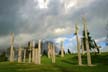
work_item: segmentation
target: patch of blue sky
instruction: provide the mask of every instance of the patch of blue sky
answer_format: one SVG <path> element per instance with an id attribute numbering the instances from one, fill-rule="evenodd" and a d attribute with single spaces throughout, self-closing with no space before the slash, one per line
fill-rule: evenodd
<path id="1" fill-rule="evenodd" d="M 99 45 L 103 48 L 107 46 L 106 43 L 107 42 L 99 42 L 98 45 Z"/>

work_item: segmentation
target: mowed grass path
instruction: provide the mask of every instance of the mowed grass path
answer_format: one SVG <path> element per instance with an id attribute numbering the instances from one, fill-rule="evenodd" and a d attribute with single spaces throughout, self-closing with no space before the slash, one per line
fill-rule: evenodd
<path id="1" fill-rule="evenodd" d="M 0 62 L 0 72 L 108 72 L 108 53 L 103 53 L 100 55 L 92 55 L 92 61 L 93 65 L 96 65 L 94 66 L 87 66 L 86 56 L 82 56 L 84 66 L 78 66 L 77 55 L 75 54 L 67 55 L 66 54 L 64 58 L 62 58 L 59 56 L 56 57 L 56 63 L 54 64 L 51 63 L 51 59 L 49 59 L 45 56 L 42 57 L 42 64 L 40 65 L 31 64 L 27 63 L 23 64 L 25 63 L 18 64 L 17 62 L 15 63 L 4 62 Z"/>

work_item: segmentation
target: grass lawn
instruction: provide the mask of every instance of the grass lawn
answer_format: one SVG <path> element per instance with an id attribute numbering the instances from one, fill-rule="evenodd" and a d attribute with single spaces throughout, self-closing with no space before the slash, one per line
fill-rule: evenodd
<path id="1" fill-rule="evenodd" d="M 49 59 L 45 56 L 42 57 L 42 64 L 40 65 L 31 64 L 25 63 L 26 64 L 22 63 L 20 64 L 16 63 L 2 62 L 0 62 L 0 72 L 108 72 L 108 53 L 103 53 L 100 55 L 92 55 L 92 61 L 93 65 L 96 65 L 94 66 L 87 66 L 86 56 L 82 56 L 84 66 L 78 66 L 77 61 L 77 55 L 75 54 L 67 55 L 66 54 L 64 58 L 62 58 L 59 56 L 56 57 L 56 63 L 54 64 L 52 64 L 50 59 Z"/>

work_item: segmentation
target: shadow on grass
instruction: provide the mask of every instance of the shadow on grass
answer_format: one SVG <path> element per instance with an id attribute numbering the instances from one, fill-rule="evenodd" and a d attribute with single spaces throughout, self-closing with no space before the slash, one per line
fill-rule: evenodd
<path id="1" fill-rule="evenodd" d="M 58 68 L 59 68 L 61 72 L 77 72 L 75 71 L 70 67 L 63 66 L 55 64 L 53 65 Z"/>
<path id="2" fill-rule="evenodd" d="M 74 61 L 62 60 L 62 62 L 69 64 L 76 65 L 78 63 Z"/>
<path id="3" fill-rule="evenodd" d="M 92 62 L 95 63 L 99 64 L 108 65 L 108 55 L 94 55 L 90 58 L 92 58 Z"/>
<path id="4" fill-rule="evenodd" d="M 104 54 L 100 54 L 96 55 L 92 54 L 91 55 L 92 64 L 96 64 L 103 65 L 101 64 L 106 65 L 108 65 L 108 53 Z M 87 64 L 87 57 L 88 56 L 84 55 L 82 57 L 82 62 L 83 64 Z M 77 55 L 76 57 L 75 55 L 72 59 L 74 62 L 77 61 L 78 61 Z"/>

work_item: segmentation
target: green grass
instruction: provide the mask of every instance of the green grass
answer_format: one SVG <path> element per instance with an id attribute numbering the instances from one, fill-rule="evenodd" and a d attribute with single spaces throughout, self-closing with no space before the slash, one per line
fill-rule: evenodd
<path id="1" fill-rule="evenodd" d="M 56 57 L 56 63 L 54 64 L 52 64 L 50 59 L 49 59 L 45 56 L 42 57 L 42 64 L 40 65 L 31 64 L 25 63 L 25 64 L 23 63 L 19 64 L 15 62 L 15 63 L 4 62 L 0 62 L 0 72 L 108 72 L 108 53 L 103 53 L 100 55 L 96 55 L 96 56 L 92 54 L 92 61 L 93 65 L 97 65 L 95 66 L 87 66 L 86 55 L 82 56 L 83 60 L 83 62 L 84 66 L 78 66 L 77 55 L 75 54 L 70 55 L 66 55 L 64 56 L 66 57 L 62 58 L 59 56 Z"/>

